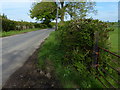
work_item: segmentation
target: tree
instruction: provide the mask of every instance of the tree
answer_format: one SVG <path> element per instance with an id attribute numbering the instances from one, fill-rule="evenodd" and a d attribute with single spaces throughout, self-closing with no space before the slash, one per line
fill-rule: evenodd
<path id="1" fill-rule="evenodd" d="M 51 21 L 55 19 L 56 15 L 56 9 L 57 5 L 53 2 L 41 2 L 39 3 L 33 4 L 33 6 L 30 11 L 30 16 L 31 18 L 35 18 L 36 20 L 40 20 L 41 21 L 45 24 L 49 26 L 49 24 Z"/>
<path id="2" fill-rule="evenodd" d="M 69 16 L 70 14 L 71 19 L 75 19 L 76 17 L 76 19 L 80 18 L 84 18 L 90 13 L 96 13 L 96 9 L 95 11 L 94 7 L 96 3 L 94 2 L 87 2 L 83 0 L 79 0 L 79 2 L 65 2 L 65 0 L 60 0 L 59 7 L 60 7 L 59 14 L 60 12 L 60 17 L 61 21 L 64 21 L 64 16 L 66 12 Z"/>
<path id="3" fill-rule="evenodd" d="M 86 17 L 88 14 L 92 13 L 96 13 L 96 12 L 95 8 L 94 10 L 95 2 L 70 2 L 66 8 L 66 12 L 70 15 L 71 19 L 80 19 L 81 17 L 81 19 Z"/>
<path id="4" fill-rule="evenodd" d="M 36 18 L 36 20 L 42 20 L 43 22 L 43 23 L 47 24 L 51 22 L 51 21 L 55 19 L 57 7 L 58 4 L 59 8 L 59 19 L 60 17 L 61 21 L 64 21 L 64 17 L 66 14 L 70 15 L 71 19 L 84 18 L 90 13 L 94 13 L 97 11 L 94 9 L 95 3 L 93 2 L 83 2 L 85 0 L 81 0 L 83 1 L 79 0 L 80 1 L 82 2 L 64 2 L 66 1 L 64 0 L 59 0 L 59 2 L 55 2 L 57 0 L 54 0 L 54 2 L 42 2 L 38 3 L 33 5 L 32 9 L 30 11 L 31 14 L 29 15 L 33 18 Z"/>
<path id="5" fill-rule="evenodd" d="M 8 19 L 7 18 L 7 14 L 6 16 L 3 12 L 3 14 L 0 14 L 0 18 Z"/>

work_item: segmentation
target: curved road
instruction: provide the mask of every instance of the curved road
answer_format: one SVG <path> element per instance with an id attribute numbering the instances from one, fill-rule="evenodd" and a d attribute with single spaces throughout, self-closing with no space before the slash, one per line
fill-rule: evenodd
<path id="1" fill-rule="evenodd" d="M 44 39 L 47 38 L 50 33 L 51 32 L 55 30 L 52 29 L 43 29 L 45 30 L 40 30 L 26 33 L 12 36 L 2 38 L 2 84 L 4 84 L 7 79 L 8 79 L 10 75 L 23 65 L 24 63 L 31 54 L 32 56 L 32 54 L 39 46 Z"/>

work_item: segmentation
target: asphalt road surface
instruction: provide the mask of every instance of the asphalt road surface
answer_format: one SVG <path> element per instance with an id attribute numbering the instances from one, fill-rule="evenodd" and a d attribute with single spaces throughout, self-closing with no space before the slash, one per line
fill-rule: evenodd
<path id="1" fill-rule="evenodd" d="M 4 85 L 4 84 L 11 74 L 15 72 L 17 69 L 21 67 L 28 58 L 39 46 L 44 39 L 48 37 L 51 32 L 55 30 L 51 29 L 43 29 L 45 30 L 40 30 L 26 33 L 12 36 L 2 38 L 2 85 Z"/>

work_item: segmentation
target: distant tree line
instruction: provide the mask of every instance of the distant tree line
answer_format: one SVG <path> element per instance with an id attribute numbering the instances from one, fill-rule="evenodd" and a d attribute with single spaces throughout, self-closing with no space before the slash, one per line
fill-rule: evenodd
<path id="1" fill-rule="evenodd" d="M 22 30 L 36 28 L 47 28 L 47 25 L 41 23 L 37 23 L 22 21 L 16 21 L 8 19 L 6 15 L 5 14 L 1 14 L 3 15 L 0 15 L 0 20 L 2 24 L 0 27 L 1 27 L 2 31 L 6 31 L 7 33 L 7 31 L 16 30 Z"/>

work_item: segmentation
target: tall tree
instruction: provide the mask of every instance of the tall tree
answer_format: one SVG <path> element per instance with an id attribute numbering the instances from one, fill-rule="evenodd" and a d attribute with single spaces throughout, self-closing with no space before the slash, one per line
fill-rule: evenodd
<path id="1" fill-rule="evenodd" d="M 66 12 L 69 16 L 70 14 L 71 19 L 84 18 L 90 13 L 94 13 L 97 11 L 94 9 L 95 3 L 93 2 L 82 2 L 85 0 L 79 0 L 79 2 L 67 2 L 64 0 L 59 0 L 59 2 L 56 2 L 56 0 L 52 0 L 55 2 L 42 2 L 34 4 L 30 11 L 30 14 L 31 18 L 36 18 L 36 20 L 42 20 L 43 22 L 43 23 L 47 24 L 51 22 L 51 21 L 55 19 L 56 15 L 57 5 L 59 6 L 59 19 L 60 17 L 61 21 L 64 21 L 64 17 L 66 14 Z"/>
<path id="2" fill-rule="evenodd" d="M 55 19 L 56 15 L 56 9 L 57 5 L 53 2 L 41 2 L 39 3 L 34 3 L 33 6 L 30 11 L 30 16 L 31 18 L 35 18 L 36 20 L 40 20 L 41 21 L 45 24 L 49 26 L 49 23 L 53 20 Z"/>
<path id="3" fill-rule="evenodd" d="M 92 13 L 96 13 L 97 12 L 94 8 L 95 4 L 95 2 L 70 2 L 67 7 L 66 10 L 66 12 L 70 15 L 71 19 L 85 18 L 88 14 Z"/>
<path id="4" fill-rule="evenodd" d="M 79 2 L 65 2 L 65 0 L 60 0 L 59 7 L 60 7 L 59 14 L 60 12 L 60 17 L 61 21 L 64 21 L 64 16 L 66 12 L 69 16 L 70 14 L 71 19 L 80 18 L 84 18 L 90 13 L 96 13 L 97 12 L 94 7 L 95 7 L 96 3 L 94 2 L 87 2 L 84 0 L 79 0 Z"/>
<path id="5" fill-rule="evenodd" d="M 0 14 L 0 18 L 8 19 L 7 18 L 7 14 L 6 16 L 3 12 L 3 14 Z"/>

